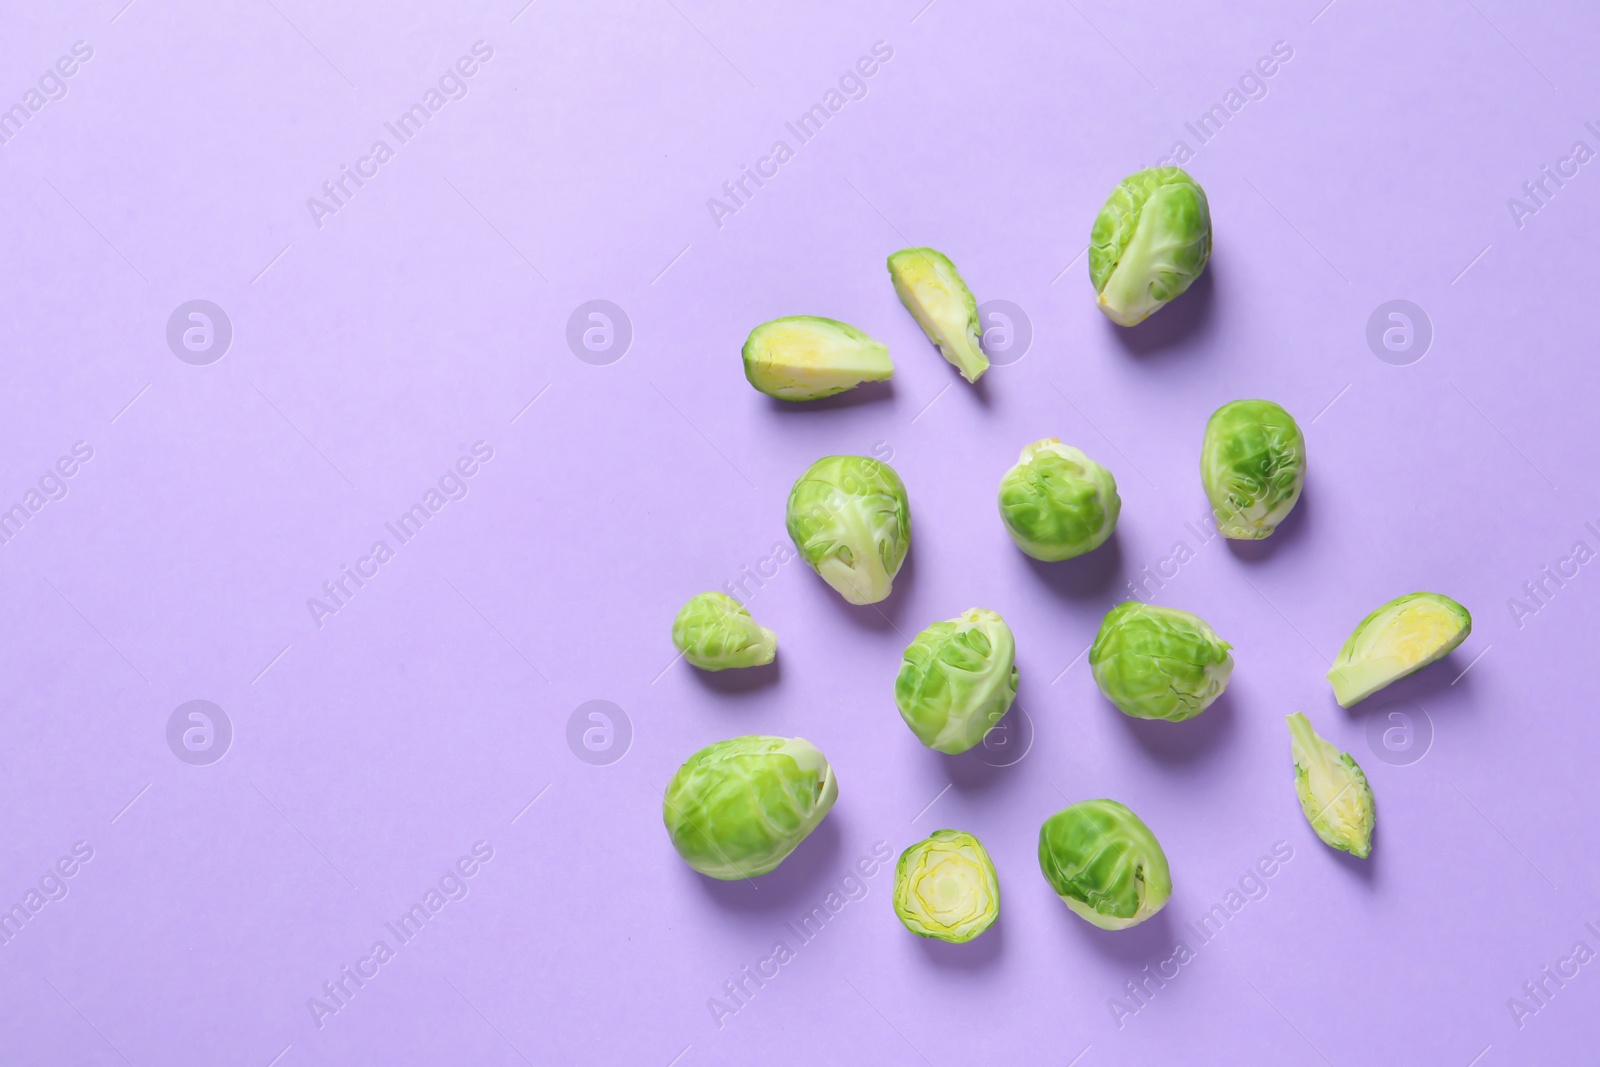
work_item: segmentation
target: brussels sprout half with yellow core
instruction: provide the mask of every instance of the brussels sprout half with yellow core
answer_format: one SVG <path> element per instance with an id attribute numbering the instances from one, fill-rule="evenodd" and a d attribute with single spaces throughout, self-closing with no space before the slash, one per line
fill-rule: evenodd
<path id="1" fill-rule="evenodd" d="M 693 597 L 678 613 L 672 626 L 672 639 L 675 646 L 694 667 L 709 671 L 756 666 L 772 663 L 776 653 L 776 640 L 774 632 L 757 624 L 747 609 L 732 597 L 720 592 L 706 592 Z"/>
<path id="2" fill-rule="evenodd" d="M 1062 444 L 1058 439 L 1046 438 L 1024 447 L 1018 461 L 1002 478 L 997 496 L 1002 520 L 1013 542 L 1028 556 L 1050 563 L 1085 554 L 1105 543 L 1115 528 L 1121 504 L 1113 474 L 1076 448 Z"/>
<path id="3" fill-rule="evenodd" d="M 1370 855 L 1375 816 L 1373 796 L 1365 774 L 1353 758 L 1316 734 L 1306 716 L 1299 712 L 1287 715 L 1295 773 L 1295 787 L 1304 814 L 1319 838 L 1332 847 L 1363 859 Z"/>
<path id="4" fill-rule="evenodd" d="M 1121 711 L 1133 717 L 1178 722 L 1197 716 L 1225 690 L 1234 665 L 1229 645 L 1202 618 L 1185 611 L 1127 601 L 1114 608 L 1105 617 L 1087 656 L 1095 679 L 1102 693 Z"/>
<path id="5" fill-rule="evenodd" d="M 742 351 L 746 379 L 759 391 L 785 401 L 804 401 L 829 397 L 853 388 L 864 382 L 890 380 L 894 371 L 887 347 L 853 326 L 832 319 L 813 316 L 791 316 L 760 324 L 750 333 Z"/>
<path id="6" fill-rule="evenodd" d="M 1153 832 L 1126 806 L 1110 799 L 1095 799 L 1071 805 L 1047 819 L 1040 829 L 1038 853 L 1041 870 L 1052 888 L 1073 912 L 1101 929 L 1118 930 L 1138 925 L 1161 910 L 1171 896 L 1172 882 L 1167 859 Z"/>
<path id="7" fill-rule="evenodd" d="M 981 346 L 982 327 L 975 298 L 950 259 L 932 248 L 907 248 L 888 257 L 888 267 L 896 293 L 932 343 L 938 346 L 947 361 L 956 367 L 968 382 L 976 382 L 989 367 L 989 361 Z"/>
<path id="8" fill-rule="evenodd" d="M 796 480 L 787 501 L 786 527 L 802 559 L 851 604 L 866 605 L 885 600 L 908 550 L 910 538 L 909 506 L 904 484 L 892 468 L 876 459 L 858 456 L 829 456 L 816 461 Z"/>
<path id="9" fill-rule="evenodd" d="M 805 739 L 768 736 L 744 736 L 712 744 L 693 754 L 673 776 L 664 795 L 663 818 L 674 848 L 695 871 L 722 880 L 750 878 L 772 871 L 812 832 L 833 806 L 838 792 L 833 770 L 822 753 Z"/>
<path id="10" fill-rule="evenodd" d="M 1201 478 L 1220 533 L 1230 539 L 1252 540 L 1267 538 L 1289 514 L 1300 497 L 1306 474 L 1305 438 L 1292 416 L 1284 408 L 1268 400 L 1239 400 L 1223 405 L 1209 418 L 1204 435 L 1200 465 Z"/>
<path id="11" fill-rule="evenodd" d="M 951 755 L 972 749 L 1006 713 L 1014 699 L 1018 683 L 1013 633 L 998 613 L 975 607 L 950 620 L 936 622 L 921 632 L 905 650 L 895 685 L 895 702 L 905 722 L 925 746 Z"/>
<path id="12" fill-rule="evenodd" d="M 986 931 L 999 916 L 1000 902 L 997 874 L 989 855 L 974 835 L 944 828 L 904 850 L 896 865 L 893 898 L 895 912 L 907 929 L 920 936 L 955 943 L 966 943 Z"/>
<path id="13" fill-rule="evenodd" d="M 1185 171 L 1175 167 L 1157 167 L 1136 172 L 1123 180 L 1109 196 L 1092 226 L 1088 253 L 1090 274 L 1101 311 L 1117 325 L 1134 326 L 1184 292 L 1202 273 L 1210 256 L 1212 233 L 1208 202 L 1204 191 Z"/>
<path id="14" fill-rule="evenodd" d="M 1471 632 L 1471 616 L 1465 607 L 1440 593 L 1416 592 L 1390 601 L 1366 616 L 1346 640 L 1327 675 L 1339 704 L 1346 709 L 1386 686 L 1438 660 L 1459 646 Z"/>

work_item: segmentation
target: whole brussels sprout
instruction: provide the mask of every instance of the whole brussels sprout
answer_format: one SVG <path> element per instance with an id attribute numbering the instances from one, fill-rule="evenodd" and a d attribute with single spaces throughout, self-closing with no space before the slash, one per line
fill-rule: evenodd
<path id="1" fill-rule="evenodd" d="M 1321 840 L 1332 847 L 1362 858 L 1370 856 L 1375 817 L 1373 796 L 1365 775 L 1354 759 L 1316 734 L 1303 712 L 1287 716 L 1290 733 L 1296 791 L 1304 814 Z"/>
<path id="2" fill-rule="evenodd" d="M 787 530 L 803 560 L 850 603 L 860 605 L 877 603 L 890 595 L 893 579 L 904 560 L 911 540 L 909 506 L 904 484 L 892 468 L 876 459 L 858 456 L 831 456 L 816 460 L 794 484 L 787 502 Z"/>
<path id="3" fill-rule="evenodd" d="M 1160 911 L 1171 895 L 1172 883 L 1167 858 L 1152 831 L 1128 807 L 1107 798 L 1076 803 L 1054 814 L 1040 828 L 1038 852 L 1041 870 L 1052 888 L 1075 913 L 1101 929 L 1118 930 L 1137 925 Z"/>
<path id="4" fill-rule="evenodd" d="M 893 897 L 895 912 L 907 929 L 920 936 L 955 943 L 969 942 L 988 929 L 999 915 L 1000 903 L 997 873 L 990 857 L 975 835 L 947 829 L 935 831 L 930 837 L 905 849 L 896 865 Z"/>
<path id="5" fill-rule="evenodd" d="M 1225 690 L 1234 665 L 1229 644 L 1221 639 L 1206 622 L 1190 612 L 1127 601 L 1112 609 L 1104 619 L 1087 656 L 1096 682 L 1103 694 L 1124 713 L 1137 718 L 1183 721 L 1199 714 Z"/>
<path id="6" fill-rule="evenodd" d="M 1009 709 L 1017 691 L 1018 673 L 1014 665 L 1015 646 L 1012 632 L 998 613 L 975 607 L 950 620 L 936 622 L 921 632 L 905 651 L 895 685 L 895 702 L 905 722 L 925 746 L 951 755 L 972 749 Z"/>
<path id="7" fill-rule="evenodd" d="M 761 324 L 750 333 L 742 351 L 746 379 L 759 391 L 784 401 L 804 401 L 827 397 L 846 391 L 866 381 L 883 381 L 892 378 L 893 367 L 887 347 L 853 326 L 832 319 L 813 316 L 792 316 Z"/>
<path id="8" fill-rule="evenodd" d="M 1459 646 L 1471 632 L 1472 620 L 1466 608 L 1450 598 L 1437 593 L 1419 592 L 1402 596 L 1379 607 L 1361 621 L 1343 645 L 1327 675 L 1340 706 L 1348 708 L 1395 681 L 1431 664 Z"/>
<path id="9" fill-rule="evenodd" d="M 1076 448 L 1064 445 L 1057 439 L 1047 437 L 1023 448 L 1018 462 L 1002 477 L 998 497 L 1001 516 L 1010 538 L 1028 556 L 1052 563 L 1084 554 L 1103 544 L 1113 531 L 1120 513 L 1120 499 L 1113 474 Z"/>
<path id="10" fill-rule="evenodd" d="M 932 248 L 907 248 L 892 254 L 887 262 L 896 293 L 932 343 L 938 346 L 947 361 L 956 367 L 968 382 L 976 382 L 989 367 L 989 360 L 981 348 L 982 327 L 975 298 L 948 257 Z"/>
<path id="11" fill-rule="evenodd" d="M 757 624 L 747 609 L 731 596 L 718 592 L 705 592 L 694 597 L 678 612 L 672 627 L 672 642 L 689 662 L 697 668 L 709 671 L 764 665 L 772 662 L 777 651 L 774 632 Z"/>
<path id="12" fill-rule="evenodd" d="M 1106 200 L 1091 229 L 1088 264 L 1100 308 L 1115 324 L 1133 327 L 1186 290 L 1201 275 L 1210 256 L 1212 233 L 1208 202 L 1203 189 L 1184 171 L 1175 167 L 1157 167 L 1136 172 L 1123 180 Z"/>
<path id="13" fill-rule="evenodd" d="M 731 880 L 754 877 L 774 870 L 820 823 L 837 799 L 837 786 L 831 766 L 820 751 L 804 739 L 767 736 L 744 736 L 712 744 L 696 752 L 671 778 L 664 797 L 663 818 L 675 849 L 694 870 L 716 879 Z"/>
<path id="14" fill-rule="evenodd" d="M 1264 400 L 1237 400 L 1224 405 L 1210 417 L 1205 431 L 1200 466 L 1202 481 L 1220 532 L 1229 539 L 1264 539 L 1289 515 L 1301 495 L 1306 473 L 1305 439 L 1291 414 L 1275 403 Z"/>

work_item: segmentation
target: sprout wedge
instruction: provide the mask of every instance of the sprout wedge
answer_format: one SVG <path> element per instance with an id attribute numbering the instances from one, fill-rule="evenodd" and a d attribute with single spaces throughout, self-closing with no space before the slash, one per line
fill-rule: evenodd
<path id="1" fill-rule="evenodd" d="M 989 367 L 989 361 L 981 346 L 982 327 L 975 298 L 950 259 L 932 248 L 906 248 L 888 257 L 888 267 L 896 293 L 929 339 L 969 383 L 977 381 Z"/>
<path id="2" fill-rule="evenodd" d="M 1308 718 L 1299 712 L 1287 715 L 1295 773 L 1295 787 L 1304 814 L 1319 838 L 1330 846 L 1361 858 L 1369 858 L 1375 819 L 1375 810 L 1372 792 L 1363 771 L 1353 758 L 1316 734 Z"/>
<path id="3" fill-rule="evenodd" d="M 760 324 L 750 333 L 742 351 L 745 375 L 752 386 L 763 393 L 785 401 L 804 401 L 825 398 L 851 389 L 864 382 L 890 380 L 894 370 L 887 347 L 853 326 L 832 319 L 813 316 L 791 316 Z"/>
<path id="4" fill-rule="evenodd" d="M 967 943 L 987 930 L 999 916 L 1000 902 L 998 880 L 994 864 L 978 839 L 969 833 L 945 829 L 936 831 L 928 838 L 909 847 L 901 854 L 896 867 L 893 900 L 896 914 L 908 930 L 920 936 L 955 943 Z"/>
<path id="5" fill-rule="evenodd" d="M 1471 616 L 1465 607 L 1440 593 L 1416 592 L 1390 601 L 1366 616 L 1346 640 L 1327 675 L 1339 704 L 1347 709 L 1386 686 L 1438 660 L 1460 645 L 1471 632 Z"/>

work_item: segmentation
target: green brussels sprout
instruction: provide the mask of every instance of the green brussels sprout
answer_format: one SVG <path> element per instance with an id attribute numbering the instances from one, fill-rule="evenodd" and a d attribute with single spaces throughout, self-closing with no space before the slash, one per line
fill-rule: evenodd
<path id="1" fill-rule="evenodd" d="M 1327 675 L 1340 706 L 1347 708 L 1392 683 L 1442 658 L 1461 644 L 1471 632 L 1472 618 L 1465 607 L 1440 593 L 1417 592 L 1394 599 L 1369 614 L 1347 638 Z"/>
<path id="2" fill-rule="evenodd" d="M 895 702 L 905 722 L 925 746 L 947 754 L 958 754 L 973 748 L 1006 713 L 1014 699 L 1018 682 L 1013 634 L 999 613 L 974 607 L 954 619 L 936 622 L 921 632 L 905 650 L 895 685 Z"/>
<path id="3" fill-rule="evenodd" d="M 877 603 L 887 597 L 910 544 L 910 508 L 903 482 L 890 466 L 873 458 L 857 456 L 828 456 L 814 462 L 792 487 L 787 504 L 787 530 L 803 560 L 850 603 L 860 605 Z"/>
<path id="4" fill-rule="evenodd" d="M 989 360 L 981 348 L 982 327 L 975 298 L 948 257 L 932 248 L 906 248 L 888 257 L 888 267 L 896 293 L 932 343 L 938 346 L 947 361 L 954 365 L 968 382 L 976 382 L 989 367 Z"/>
<path id="5" fill-rule="evenodd" d="M 989 855 L 974 835 L 944 828 L 904 850 L 896 865 L 893 899 L 896 914 L 908 930 L 920 936 L 955 943 L 966 943 L 986 931 L 999 916 L 1000 903 L 997 873 Z"/>
<path id="6" fill-rule="evenodd" d="M 764 665 L 772 662 L 777 651 L 774 632 L 757 624 L 747 609 L 732 597 L 720 592 L 706 592 L 693 597 L 676 615 L 672 629 L 672 642 L 689 662 L 697 668 L 709 671 Z"/>
<path id="7" fill-rule="evenodd" d="M 828 318 L 809 316 L 790 316 L 761 324 L 751 331 L 742 351 L 746 379 L 760 392 L 785 401 L 804 401 L 827 397 L 852 389 L 863 382 L 890 380 L 894 371 L 887 347 L 853 326 Z"/>
<path id="8" fill-rule="evenodd" d="M 1107 798 L 1076 803 L 1054 814 L 1041 825 L 1038 852 L 1042 872 L 1053 889 L 1073 912 L 1101 929 L 1118 930 L 1137 925 L 1161 910 L 1171 896 L 1172 882 L 1167 859 L 1153 832 L 1125 805 Z"/>
<path id="9" fill-rule="evenodd" d="M 1364 772 L 1353 758 L 1316 734 L 1308 718 L 1299 712 L 1287 715 L 1295 773 L 1295 787 L 1304 814 L 1319 838 L 1330 846 L 1364 859 L 1370 855 L 1375 816 L 1373 795 Z"/>
<path id="10" fill-rule="evenodd" d="M 771 872 L 809 835 L 828 813 L 838 796 L 834 772 L 823 754 L 805 739 L 768 736 L 742 736 L 710 745 L 693 754 L 675 773 L 665 792 L 663 819 L 677 853 L 697 872 L 722 880 L 748 878 Z"/>
<path id="11" fill-rule="evenodd" d="M 1185 291 L 1202 273 L 1210 256 L 1212 235 L 1208 202 L 1203 189 L 1184 171 L 1175 167 L 1157 167 L 1136 172 L 1123 180 L 1106 200 L 1091 229 L 1088 264 L 1100 308 L 1115 324 L 1133 327 Z"/>
<path id="12" fill-rule="evenodd" d="M 1122 506 L 1113 474 L 1076 448 L 1064 445 L 1057 439 L 1047 437 L 1023 448 L 1018 462 L 1002 477 L 998 497 L 1001 516 L 1009 536 L 1026 555 L 1043 561 L 1054 562 L 1082 555 L 1102 545 L 1114 530 Z"/>
<path id="13" fill-rule="evenodd" d="M 1202 481 L 1220 532 L 1227 538 L 1250 540 L 1267 538 L 1289 514 L 1300 497 L 1306 475 L 1305 439 L 1291 414 L 1275 403 L 1264 400 L 1239 400 L 1223 405 L 1209 418 L 1204 435 L 1200 467 Z"/>
<path id="14" fill-rule="evenodd" d="M 1089 652 L 1089 662 L 1099 690 L 1121 711 L 1133 717 L 1180 722 L 1199 714 L 1225 690 L 1234 665 L 1229 643 L 1222 641 L 1210 626 L 1193 613 L 1128 600 L 1112 609 L 1105 617 Z"/>

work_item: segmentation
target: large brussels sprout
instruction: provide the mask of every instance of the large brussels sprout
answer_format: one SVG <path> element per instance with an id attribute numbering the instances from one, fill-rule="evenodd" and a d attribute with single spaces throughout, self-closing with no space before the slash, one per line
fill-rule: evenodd
<path id="1" fill-rule="evenodd" d="M 861 605 L 877 603 L 890 595 L 893 579 L 904 560 L 910 542 L 910 513 L 904 483 L 890 466 L 875 459 L 858 456 L 831 456 L 816 460 L 794 484 L 787 502 L 787 530 L 802 559 L 850 603 Z"/>
<path id="2" fill-rule="evenodd" d="M 1306 469 L 1305 440 L 1296 422 L 1281 406 L 1266 400 L 1237 400 L 1221 406 L 1209 419 L 1204 436 L 1200 466 L 1202 481 L 1220 532 L 1229 539 L 1261 539 L 1269 537 L 1295 506 L 1304 485 Z"/>
<path id="3" fill-rule="evenodd" d="M 1104 619 L 1088 654 L 1095 681 L 1104 695 L 1123 712 L 1137 718 L 1183 721 L 1199 714 L 1225 690 L 1233 668 L 1230 647 L 1200 617 L 1185 611 L 1128 601 L 1112 609 Z"/>
<path id="4" fill-rule="evenodd" d="M 1158 840 L 1144 822 L 1123 804 L 1107 798 L 1076 803 L 1056 813 L 1041 825 L 1038 852 L 1041 870 L 1055 892 L 1078 915 L 1102 929 L 1117 930 L 1137 925 L 1160 911 L 1171 895 L 1172 885 L 1168 862 Z"/>
<path id="5" fill-rule="evenodd" d="M 938 346 L 946 359 L 957 368 L 968 382 L 974 382 L 989 368 L 989 360 L 980 347 L 982 328 L 975 298 L 948 257 L 932 248 L 907 248 L 892 254 L 887 262 L 896 293 L 932 343 Z"/>
<path id="6" fill-rule="evenodd" d="M 1205 191 L 1185 172 L 1177 167 L 1157 167 L 1136 172 L 1123 180 L 1106 200 L 1091 229 L 1088 266 L 1101 309 L 1115 324 L 1134 326 L 1185 291 L 1203 272 L 1211 251 L 1211 221 Z"/>
<path id="7" fill-rule="evenodd" d="M 1054 562 L 1084 554 L 1103 544 L 1113 531 L 1120 513 L 1120 499 L 1113 474 L 1076 448 L 1064 445 L 1057 439 L 1047 437 L 1023 448 L 1018 462 L 1002 477 L 998 497 L 1001 516 L 1010 537 L 1023 552 L 1038 560 Z"/>
<path id="8" fill-rule="evenodd" d="M 732 880 L 757 876 L 774 870 L 826 816 L 837 798 L 837 783 L 828 761 L 818 749 L 804 739 L 767 736 L 744 736 L 712 744 L 695 753 L 680 767 L 667 786 L 662 815 L 675 849 L 693 869 L 716 879 Z"/>
<path id="9" fill-rule="evenodd" d="M 1365 859 L 1370 855 L 1375 816 L 1373 796 L 1365 775 L 1354 759 L 1315 733 L 1308 718 L 1302 712 L 1287 715 L 1295 773 L 1295 787 L 1303 812 L 1319 838 L 1332 847 Z"/>
<path id="10" fill-rule="evenodd" d="M 905 849 L 897 862 L 892 900 L 897 915 L 909 931 L 924 937 L 965 944 L 988 929 L 999 915 L 1000 903 L 997 874 L 990 857 L 976 837 L 968 833 L 946 829 L 935 831 L 930 837 Z"/>
<path id="11" fill-rule="evenodd" d="M 672 642 L 694 667 L 709 671 L 764 665 L 773 661 L 777 649 L 774 632 L 757 624 L 747 609 L 732 597 L 720 592 L 705 592 L 694 597 L 678 612 L 672 627 Z"/>
<path id="12" fill-rule="evenodd" d="M 881 381 L 891 379 L 894 370 L 887 347 L 853 326 L 826 317 L 794 316 L 766 322 L 752 330 L 742 351 L 746 379 L 759 391 L 782 400 L 805 401 L 836 395 L 867 381 Z"/>
<path id="13" fill-rule="evenodd" d="M 1018 685 L 1013 634 L 999 613 L 973 607 L 956 618 L 931 624 L 906 648 L 895 686 L 895 702 L 904 720 L 925 746 L 950 755 L 972 749 L 1010 708 Z"/>
<path id="14" fill-rule="evenodd" d="M 1436 593 L 1416 592 L 1390 601 L 1369 614 L 1347 638 L 1327 675 L 1339 704 L 1346 709 L 1393 682 L 1441 658 L 1461 644 L 1471 632 L 1471 616 L 1465 607 L 1448 597 Z"/>

